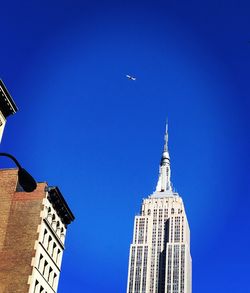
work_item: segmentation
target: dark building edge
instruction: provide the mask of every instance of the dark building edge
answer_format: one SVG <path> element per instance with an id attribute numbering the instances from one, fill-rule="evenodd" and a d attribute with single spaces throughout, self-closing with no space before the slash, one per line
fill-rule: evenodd
<path id="1" fill-rule="evenodd" d="M 48 193 L 48 199 L 56 211 L 58 215 L 66 226 L 70 224 L 75 218 L 73 214 L 65 200 L 58 187 L 54 186 L 48 186 L 50 187 L 45 187 L 45 191 L 49 192 Z"/>
<path id="2" fill-rule="evenodd" d="M 18 109 L 15 103 L 7 89 L 2 80 L 0 78 L 0 103 L 1 111 L 5 117 L 5 118 L 17 112 L 18 110 Z"/>

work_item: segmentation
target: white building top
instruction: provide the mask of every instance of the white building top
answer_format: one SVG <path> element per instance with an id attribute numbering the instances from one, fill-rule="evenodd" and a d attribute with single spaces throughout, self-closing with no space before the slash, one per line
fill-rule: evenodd
<path id="1" fill-rule="evenodd" d="M 158 197 L 156 198 L 165 197 L 169 197 L 178 196 L 178 194 L 172 191 L 172 185 L 170 179 L 171 174 L 170 161 L 170 157 L 168 149 L 168 124 L 166 124 L 165 140 L 164 147 L 160 163 L 159 172 L 159 176 L 155 192 L 150 196 L 151 198 Z"/>

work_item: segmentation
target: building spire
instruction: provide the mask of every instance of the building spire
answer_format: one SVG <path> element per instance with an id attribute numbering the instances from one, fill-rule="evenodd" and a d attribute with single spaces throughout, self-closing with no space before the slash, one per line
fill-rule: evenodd
<path id="1" fill-rule="evenodd" d="M 168 121 L 166 121 L 166 125 L 165 138 L 164 136 L 165 142 L 164 147 L 164 151 L 168 151 Z"/>
<path id="2" fill-rule="evenodd" d="M 172 189 L 170 179 L 171 170 L 170 167 L 170 158 L 168 150 L 168 121 L 166 124 L 165 140 L 164 147 L 160 163 L 159 173 L 159 177 L 158 182 L 156 187 L 156 191 L 159 192 L 163 192 L 168 190 L 171 191 Z"/>

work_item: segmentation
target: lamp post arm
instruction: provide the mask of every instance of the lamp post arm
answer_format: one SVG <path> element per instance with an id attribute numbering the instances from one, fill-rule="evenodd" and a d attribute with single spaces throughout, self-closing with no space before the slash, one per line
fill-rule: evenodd
<path id="1" fill-rule="evenodd" d="M 6 153 L 4 153 L 0 152 L 0 156 L 4 156 L 10 158 L 13 162 L 14 160 L 14 162 L 19 169 L 21 169 L 22 168 L 20 164 L 15 157 L 10 154 Z"/>
<path id="2" fill-rule="evenodd" d="M 31 192 L 35 190 L 37 186 L 37 184 L 34 178 L 23 168 L 22 167 L 15 157 L 7 153 L 0 153 L 0 156 L 4 156 L 9 158 L 15 163 L 18 168 L 18 182 L 25 192 Z"/>

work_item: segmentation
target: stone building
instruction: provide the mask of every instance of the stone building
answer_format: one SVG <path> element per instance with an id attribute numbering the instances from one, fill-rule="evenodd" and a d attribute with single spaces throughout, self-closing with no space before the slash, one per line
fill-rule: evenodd
<path id="1" fill-rule="evenodd" d="M 50 187 L 45 183 L 38 183 L 37 189 L 30 193 L 24 192 L 17 182 L 17 169 L 5 169 L 0 171 L 0 201 L 1 205 L 0 216 L 0 293 L 53 293 L 57 291 L 67 226 L 74 220 L 74 216 L 63 197 L 60 191 L 57 187 Z"/>
<path id="2" fill-rule="evenodd" d="M 135 216 L 133 238 L 130 248 L 129 266 L 128 273 L 127 293 L 192 293 L 192 263 L 190 251 L 190 232 L 182 198 L 173 190 L 170 178 L 171 169 L 170 168 L 170 158 L 168 150 L 168 133 L 166 128 L 165 143 L 160 164 L 159 177 L 156 189 L 148 198 L 143 199 L 140 215 Z"/>
<path id="3" fill-rule="evenodd" d="M 0 78 L 0 143 L 1 141 L 4 129 L 6 123 L 7 117 L 17 112 L 17 106 L 16 106 L 14 101 L 10 95 L 4 84 Z"/>

